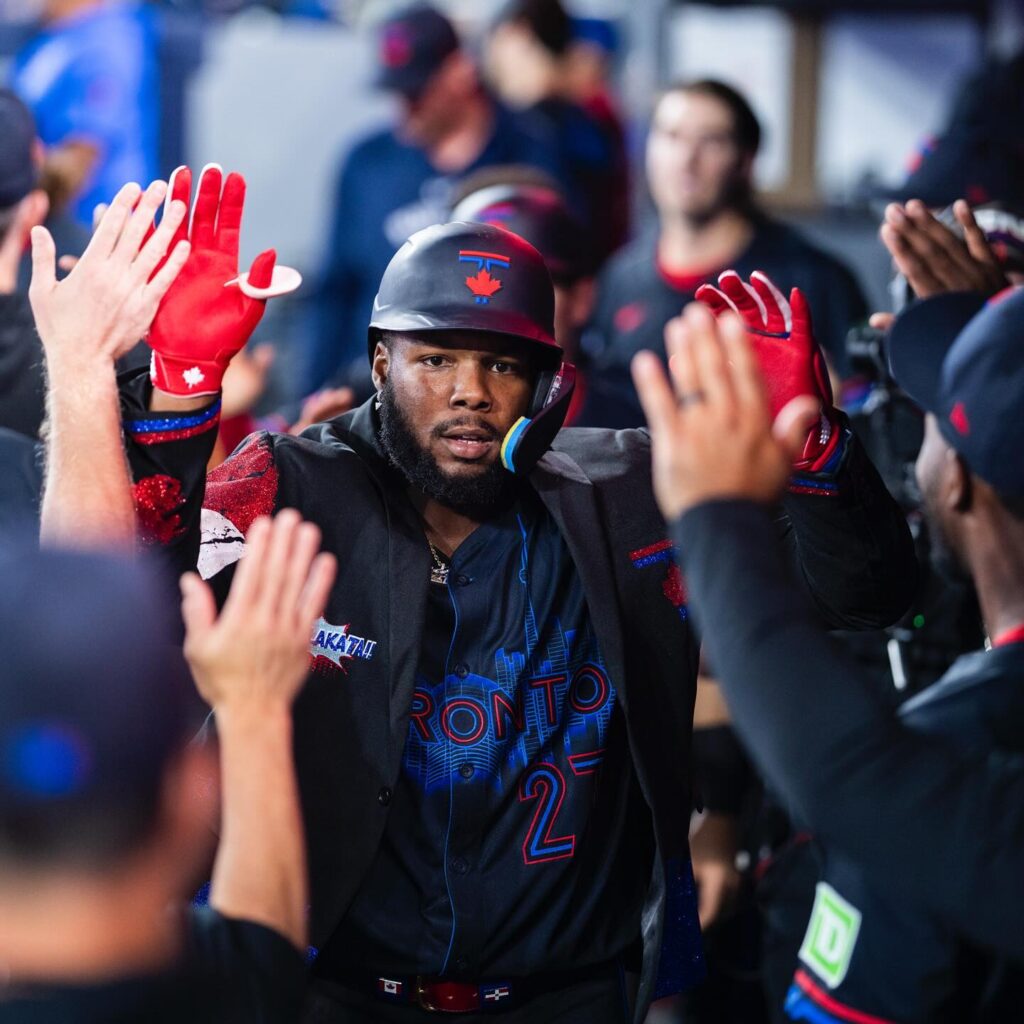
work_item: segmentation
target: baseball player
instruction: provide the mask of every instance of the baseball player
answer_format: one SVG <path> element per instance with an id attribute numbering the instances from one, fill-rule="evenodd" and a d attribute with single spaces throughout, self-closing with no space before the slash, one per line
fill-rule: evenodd
<path id="1" fill-rule="evenodd" d="M 292 506 L 323 530 L 323 547 L 339 558 L 338 581 L 310 639 L 310 674 L 294 710 L 296 755 L 310 854 L 312 941 L 316 949 L 308 1021 L 417 1021 L 444 1010 L 470 1022 L 494 1014 L 529 1024 L 642 1020 L 651 998 L 692 985 L 701 975 L 701 953 L 687 845 L 690 729 L 698 653 L 685 588 L 652 493 L 647 433 L 559 429 L 572 398 L 574 371 L 554 341 L 551 279 L 539 253 L 522 238 L 498 227 L 456 222 L 419 231 L 395 254 L 380 283 L 367 338 L 376 394 L 361 407 L 296 436 L 256 433 L 206 479 L 222 369 L 244 343 L 276 281 L 262 258 L 248 275 L 237 274 L 238 177 L 205 170 L 198 186 L 188 262 L 162 303 L 152 327 L 153 370 L 122 382 L 123 417 L 141 518 L 181 567 L 196 564 L 217 592 L 227 587 L 255 516 Z M 793 485 L 778 507 L 777 527 L 824 623 L 873 628 L 896 618 L 908 601 L 916 572 L 904 520 L 830 401 L 801 296 L 792 310 L 767 281 L 740 286 L 770 297 L 762 349 L 780 400 L 809 393 L 822 410 L 794 464 Z M 189 200 L 187 171 L 171 186 L 174 199 Z M 227 205 L 232 235 L 218 232 Z"/>

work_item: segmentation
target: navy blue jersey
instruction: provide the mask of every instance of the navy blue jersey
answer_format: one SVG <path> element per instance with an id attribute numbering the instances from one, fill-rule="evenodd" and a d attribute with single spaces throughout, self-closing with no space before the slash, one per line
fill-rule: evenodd
<path id="1" fill-rule="evenodd" d="M 801 963 L 786 1003 L 790 1018 L 816 1024 L 853 1021 L 910 1024 L 964 1024 L 1017 1019 L 1024 987 L 1024 971 L 967 942 L 949 922 L 910 899 L 901 900 L 878 889 L 877 881 L 849 858 L 826 847 L 823 874 L 800 955 Z M 905 725 L 918 732 L 942 736 L 949 744 L 950 758 L 988 756 L 1024 759 L 1024 645 L 1015 644 L 961 657 L 938 683 L 902 706 L 900 715 Z M 913 808 L 908 808 L 908 828 L 913 828 Z"/>
<path id="2" fill-rule="evenodd" d="M 524 498 L 498 519 L 482 525 L 454 552 L 446 584 L 432 584 L 401 775 L 380 850 L 347 915 L 317 961 L 317 973 L 330 977 L 333 963 L 408 974 L 514 977 L 535 971 L 539 962 L 554 971 L 610 960 L 639 938 L 641 909 L 654 854 L 649 815 L 636 783 L 617 694 L 592 625 L 579 575 L 556 525 L 536 499 Z"/>

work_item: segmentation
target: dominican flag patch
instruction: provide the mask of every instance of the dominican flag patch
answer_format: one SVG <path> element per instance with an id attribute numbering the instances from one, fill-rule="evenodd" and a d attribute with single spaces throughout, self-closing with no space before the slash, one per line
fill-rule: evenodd
<path id="1" fill-rule="evenodd" d="M 510 985 L 506 983 L 502 984 L 483 986 L 481 990 L 483 1001 L 487 1003 L 495 1004 L 506 998 L 510 998 Z"/>
<path id="2" fill-rule="evenodd" d="M 403 990 L 403 982 L 383 977 L 379 977 L 377 981 L 378 992 L 384 996 L 395 997 L 401 997 Z"/>

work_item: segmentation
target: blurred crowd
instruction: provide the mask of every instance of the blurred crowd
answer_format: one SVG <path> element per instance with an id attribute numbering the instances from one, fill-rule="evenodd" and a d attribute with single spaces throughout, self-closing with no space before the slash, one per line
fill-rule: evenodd
<path id="1" fill-rule="evenodd" d="M 1021 456 L 1016 448 L 1024 386 L 1024 57 L 988 62 L 961 88 L 943 129 L 896 189 L 878 192 L 878 256 L 891 272 L 891 308 L 873 310 L 839 245 L 826 251 L 767 206 L 754 188 L 763 129 L 748 97 L 723 80 L 666 82 L 652 99 L 640 146 L 615 91 L 616 25 L 572 16 L 560 0 L 507 0 L 475 39 L 426 4 L 396 10 L 366 30 L 376 87 L 394 100 L 395 116 L 344 153 L 332 195 L 323 197 L 327 248 L 305 280 L 264 253 L 245 275 L 236 264 L 244 182 L 217 169 L 165 168 L 155 9 L 111 0 L 47 0 L 0 93 L 0 1020 L 414 1020 L 434 1017 L 448 981 L 480 990 L 477 1010 L 510 1022 L 644 1020 L 651 1024 L 1017 1020 L 1022 940 L 1004 921 L 1019 909 L 1020 883 L 987 895 L 1005 905 L 958 918 L 957 885 L 922 865 L 963 859 L 975 909 L 986 863 L 994 871 L 1022 852 L 1019 825 L 1000 815 L 1018 794 L 1024 583 Z M 548 270 L 554 305 L 499 331 L 561 350 L 525 420 L 531 429 L 556 407 L 558 423 L 520 445 L 532 461 L 554 443 L 594 445 L 611 460 L 648 425 L 653 436 L 654 497 L 666 524 L 652 547 L 638 533 L 650 484 L 612 493 L 609 468 L 594 469 L 593 544 L 631 551 L 629 572 L 662 564 L 671 617 L 705 640 L 673 648 L 680 672 L 692 670 L 693 732 L 650 771 L 672 777 L 684 759 L 689 806 L 679 797 L 677 825 L 701 939 L 683 938 L 684 903 L 674 903 L 667 857 L 654 927 L 619 875 L 670 846 L 637 747 L 666 744 L 634 682 L 621 738 L 621 787 L 597 835 L 651 834 L 650 846 L 608 848 L 608 864 L 578 867 L 573 907 L 532 947 L 537 978 L 511 973 L 497 953 L 479 969 L 419 945 L 408 961 L 388 960 L 389 928 L 413 931 L 441 908 L 394 911 L 384 893 L 416 885 L 423 867 L 375 818 L 373 857 L 345 853 L 352 832 L 385 807 L 431 834 L 406 785 L 332 777 L 311 713 L 293 735 L 292 706 L 339 682 L 323 670 L 391 646 L 395 677 L 417 658 L 415 641 L 390 633 L 354 638 L 325 608 L 336 574 L 366 545 L 366 576 L 406 571 L 393 560 L 407 527 L 387 497 L 388 544 L 346 519 L 350 540 L 330 542 L 331 502 L 351 500 L 371 520 L 371 486 L 350 482 L 317 506 L 296 497 L 330 479 L 344 450 L 370 461 L 362 422 L 377 422 L 390 466 L 427 493 L 431 581 L 448 588 L 471 571 L 429 511 L 435 501 L 478 524 L 481 498 L 456 499 L 386 446 L 408 426 L 383 383 L 398 333 L 435 330 L 446 224 L 469 311 L 442 324 L 458 336 L 476 331 L 536 252 Z M 778 530 L 818 613 L 816 622 L 759 556 L 778 543 L 742 502 L 755 498 L 766 454 L 696 500 L 667 451 L 700 450 L 698 416 L 707 415 L 707 459 L 693 473 L 778 443 L 740 411 L 712 430 L 721 379 L 742 407 L 742 347 L 730 348 L 729 322 L 753 335 L 774 413 L 794 394 L 821 400 L 793 462 Z M 530 1000 L 609 980 L 601 971 L 614 961 L 626 1010 L 531 1010 Z M 386 285 L 411 235 L 436 254 L 400 271 L 424 286 L 421 305 L 396 319 Z M 244 349 L 269 297 L 304 322 L 288 360 L 259 335 Z M 548 593 L 528 615 L 576 615 L 596 577 L 545 576 Z M 75 354 L 74 334 L 106 316 L 97 344 L 120 384 L 99 379 Z M 414 737 L 429 727 L 428 691 L 386 712 Z M 306 778 L 365 795 L 344 805 L 340 829 Z M 608 887 L 622 904 L 591 925 L 584 885 Z M 382 728 L 341 737 L 360 755 L 395 742 Z M 239 346 L 214 345 L 196 357 L 200 340 L 237 317 Z M 864 698 L 847 708 L 828 688 L 796 687 L 822 673 Z M 216 290 L 184 299 L 182 283 L 226 267 Z M 938 779 L 909 766 L 952 763 L 947 821 Z M 498 585 L 478 643 L 502 636 Z M 427 605 L 425 623 L 455 651 L 454 626 Z M 560 776 L 521 789 L 541 813 Z M 324 896 L 318 873 L 367 872 Z M 189 469 L 162 461 L 161 444 L 188 444 Z M 186 575 L 180 617 L 168 585 L 168 567 Z M 559 842 L 552 812 L 532 864 Z M 506 470 L 516 470 L 515 426 L 500 447 Z M 810 637 L 783 643 L 782 611 Z M 488 434 L 456 437 L 457 453 L 485 445 Z M 534 934 L 538 906 L 507 927 Z M 441 856 L 449 903 L 450 818 Z M 496 255 L 510 231 L 529 246 Z M 506 823 L 506 804 L 477 809 Z"/>

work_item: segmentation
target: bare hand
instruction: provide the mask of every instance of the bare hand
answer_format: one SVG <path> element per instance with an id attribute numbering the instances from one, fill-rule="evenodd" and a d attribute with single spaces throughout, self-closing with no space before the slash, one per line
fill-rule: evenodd
<path id="1" fill-rule="evenodd" d="M 706 930 L 731 910 L 739 893 L 743 877 L 735 866 L 738 844 L 736 819 L 730 815 L 708 812 L 703 815 L 690 838 L 690 847 L 694 877 L 698 890 L 698 914 L 702 930 Z"/>
<path id="2" fill-rule="evenodd" d="M 55 275 L 55 248 L 53 238 L 43 226 L 31 231 L 33 267 L 29 296 L 37 326 L 48 360 L 82 364 L 111 363 L 145 336 L 161 300 L 188 258 L 188 243 L 179 244 L 157 274 L 150 281 L 186 211 L 182 203 L 171 203 L 157 229 L 151 232 L 152 222 L 166 195 L 166 183 L 154 182 L 140 198 L 138 184 L 125 185 L 110 205 L 84 253 L 68 276 L 58 282 Z"/>
<path id="3" fill-rule="evenodd" d="M 960 199 L 954 205 L 954 216 L 965 232 L 963 239 L 935 218 L 920 200 L 911 200 L 904 207 L 896 203 L 888 204 L 879 234 L 897 268 L 905 277 L 918 298 L 925 298 L 946 292 L 965 291 L 979 291 L 989 295 L 999 292 L 1010 284 L 1000 264 L 966 201 Z"/>
<path id="4" fill-rule="evenodd" d="M 215 709 L 289 706 L 298 692 L 308 669 L 309 646 L 315 621 L 322 613 L 337 569 L 333 554 L 319 553 L 320 531 L 315 525 L 303 522 L 297 512 L 286 508 L 272 520 L 264 516 L 254 520 L 246 539 L 246 550 L 234 578 L 229 595 L 219 618 L 211 589 L 193 572 L 182 577 L 182 612 L 186 628 L 185 651 L 201 696 Z"/>
<path id="5" fill-rule="evenodd" d="M 671 322 L 665 332 L 674 391 L 657 357 L 649 352 L 638 353 L 632 364 L 633 378 L 651 431 L 654 491 L 665 519 L 672 520 L 699 503 L 719 499 L 745 499 L 766 502 L 775 500 L 783 490 L 812 423 L 820 416 L 818 399 L 803 394 L 789 401 L 772 424 L 765 385 L 741 319 L 733 314 L 724 314 L 718 322 L 700 303 L 690 303 L 682 317 Z"/>
<path id="6" fill-rule="evenodd" d="M 351 388 L 343 387 L 316 392 L 307 398 L 303 403 L 299 419 L 289 428 L 289 433 L 297 436 L 313 424 L 331 419 L 352 409 L 355 402 L 355 394 Z"/>

